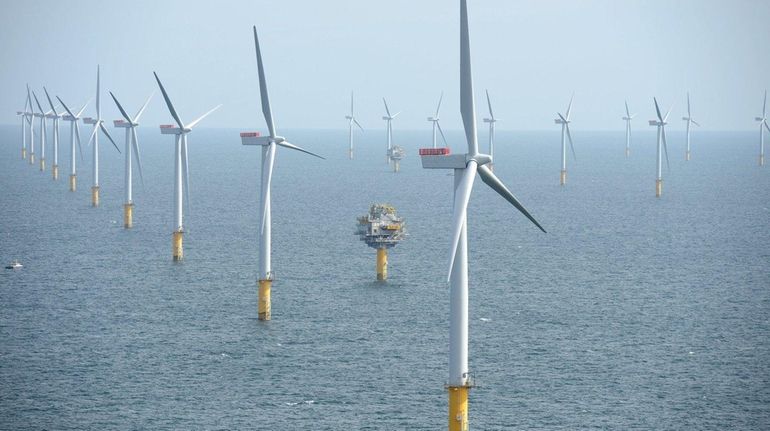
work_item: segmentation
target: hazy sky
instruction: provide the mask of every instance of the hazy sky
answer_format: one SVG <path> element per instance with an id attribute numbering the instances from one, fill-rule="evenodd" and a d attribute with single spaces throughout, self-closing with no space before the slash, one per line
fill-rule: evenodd
<path id="1" fill-rule="evenodd" d="M 459 129 L 459 0 L 269 0 L 198 2 L 194 1 L 3 1 L 0 17 L 0 123 L 16 124 L 15 112 L 23 107 L 27 82 L 42 95 L 42 85 L 74 106 L 94 96 L 96 65 L 102 65 L 104 118 L 113 119 L 120 116 L 106 91 L 114 91 L 129 112 L 133 113 L 156 87 L 151 71 L 157 70 L 184 121 L 190 121 L 216 104 L 223 103 L 223 108 L 205 120 L 202 126 L 266 130 L 259 106 L 255 58 L 251 26 L 258 25 L 276 125 L 280 128 L 345 128 L 350 91 L 356 90 L 357 116 L 366 129 L 383 129 L 383 95 L 394 111 L 402 111 L 393 128 L 430 128 L 425 118 L 433 113 L 440 92 L 445 91 L 442 119 L 444 129 Z M 573 129 L 622 129 L 623 100 L 627 99 L 632 111 L 639 114 L 635 128 L 648 128 L 646 122 L 653 114 L 652 95 L 667 107 L 673 103 L 672 126 L 682 129 L 686 90 L 691 92 L 694 118 L 710 130 L 754 129 L 753 117 L 761 113 L 762 93 L 770 84 L 770 0 L 555 1 L 468 0 L 478 117 L 487 113 L 482 91 L 489 88 L 501 130 L 555 129 L 554 116 L 565 108 L 574 90 Z M 148 127 L 171 122 L 159 92 L 142 120 Z"/>

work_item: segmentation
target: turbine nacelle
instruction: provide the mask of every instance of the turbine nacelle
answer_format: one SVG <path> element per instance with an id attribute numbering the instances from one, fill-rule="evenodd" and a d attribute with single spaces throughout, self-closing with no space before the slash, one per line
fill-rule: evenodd
<path id="1" fill-rule="evenodd" d="M 766 121 L 765 120 L 765 118 L 757 117 L 755 117 L 755 121 L 760 122 Z"/>
<path id="2" fill-rule="evenodd" d="M 554 120 L 555 124 L 568 124 L 572 122 L 569 120 L 565 120 L 561 118 L 557 118 L 555 119 Z"/>
<path id="3" fill-rule="evenodd" d="M 485 123 L 495 123 L 499 121 L 499 119 L 495 118 L 484 118 L 483 121 Z"/>
<path id="4" fill-rule="evenodd" d="M 663 122 L 656 120 L 649 120 L 649 125 L 652 126 L 664 126 L 668 124 L 667 122 Z"/>
<path id="5" fill-rule="evenodd" d="M 422 167 L 428 169 L 465 169 L 471 161 L 475 161 L 479 167 L 493 162 L 492 157 L 486 154 L 478 154 L 474 155 L 467 153 L 463 154 L 447 154 L 439 155 L 429 154 L 421 155 Z"/>
<path id="6" fill-rule="evenodd" d="M 113 123 L 114 127 L 123 128 L 128 128 L 140 126 L 138 125 L 140 124 L 135 122 L 131 123 L 122 119 L 117 119 L 119 120 L 114 120 Z"/>

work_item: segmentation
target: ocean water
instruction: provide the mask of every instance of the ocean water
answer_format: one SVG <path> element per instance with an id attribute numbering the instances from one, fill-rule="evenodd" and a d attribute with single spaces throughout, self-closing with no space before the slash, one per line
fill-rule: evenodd
<path id="1" fill-rule="evenodd" d="M 78 192 L 67 192 L 68 136 L 65 132 L 58 183 L 20 159 L 19 128 L 0 126 L 0 260 L 21 259 L 24 270 L 0 272 L 0 429 L 255 429 L 268 430 L 433 430 L 446 428 L 448 323 L 447 267 L 452 179 L 448 172 L 422 169 L 415 150 L 430 143 L 430 131 L 394 131 L 394 141 L 408 151 L 397 175 L 385 165 L 384 131 L 370 130 L 356 137 L 356 159 L 347 160 L 347 130 L 285 131 L 292 142 L 327 156 L 326 161 L 282 149 L 278 150 L 273 187 L 273 321 L 261 322 L 256 319 L 256 288 L 259 149 L 241 146 L 237 130 L 197 129 L 190 135 L 191 203 L 185 215 L 185 262 L 171 262 L 173 140 L 153 127 L 140 128 L 145 186 L 135 186 L 134 229 L 122 229 L 122 157 L 108 144 L 101 144 L 101 208 L 89 207 L 90 156 L 80 163 Z M 574 132 L 577 160 L 569 160 L 568 186 L 559 188 L 559 132 L 498 132 L 495 171 L 548 231 L 545 235 L 478 180 L 469 207 L 470 305 L 470 366 L 479 386 L 470 392 L 471 429 L 656 429 L 770 429 L 770 167 L 758 168 L 755 132 L 694 132 L 692 160 L 685 163 L 682 132 L 669 133 L 671 168 L 664 171 L 664 197 L 654 198 L 655 132 L 635 130 L 631 156 L 624 158 L 624 130 L 616 132 Z M 354 236 L 355 218 L 375 202 L 391 202 L 406 219 L 410 237 L 390 252 L 389 281 L 375 282 L 375 253 Z M 447 133 L 455 152 L 463 148 L 462 133 Z"/>

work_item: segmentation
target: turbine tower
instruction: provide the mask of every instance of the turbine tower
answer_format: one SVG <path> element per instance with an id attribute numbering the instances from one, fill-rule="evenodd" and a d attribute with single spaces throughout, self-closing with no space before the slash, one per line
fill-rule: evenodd
<path id="1" fill-rule="evenodd" d="M 554 119 L 555 123 L 561 125 L 561 162 L 560 185 L 564 186 L 566 183 L 566 176 L 567 172 L 566 167 L 566 151 L 565 132 L 568 139 L 574 160 L 576 157 L 569 127 L 572 102 L 574 98 L 574 93 L 570 100 L 565 117 L 561 113 L 557 113 L 559 118 Z"/>
<path id="2" fill-rule="evenodd" d="M 75 139 L 77 139 L 78 147 L 82 161 L 83 156 L 80 137 L 79 124 L 80 116 L 90 101 L 90 100 L 85 103 L 77 114 L 74 114 L 61 99 L 57 95 L 57 98 L 68 114 L 62 117 L 64 121 L 70 121 L 70 165 L 69 188 L 70 192 L 75 192 L 77 187 L 77 175 L 75 149 Z"/>
<path id="3" fill-rule="evenodd" d="M 656 109 L 657 120 L 650 120 L 648 125 L 657 127 L 657 135 L 656 164 L 657 168 L 656 185 L 656 197 L 660 197 L 662 194 L 662 153 L 665 152 L 666 162 L 669 167 L 669 161 L 667 151 L 665 128 L 671 109 L 671 107 L 664 117 L 661 114 L 657 100 L 654 98 L 655 109 Z"/>
<path id="4" fill-rule="evenodd" d="M 31 126 L 31 120 L 32 114 L 31 109 L 32 107 L 30 98 L 28 93 L 25 103 L 24 111 L 17 111 L 17 115 L 21 117 L 22 135 L 22 147 L 21 154 L 23 160 L 26 159 L 27 149 L 27 125 L 30 124 Z"/>
<path id="5" fill-rule="evenodd" d="M 153 72 L 171 115 L 175 121 L 177 125 L 160 125 L 161 134 L 170 134 L 175 135 L 174 181 L 174 221 L 172 237 L 172 257 L 174 261 L 181 261 L 183 257 L 183 189 L 189 203 L 189 180 L 187 146 L 187 136 L 197 124 L 207 116 L 222 106 L 221 104 L 210 110 L 195 120 L 186 125 L 182 122 L 157 74 Z"/>
<path id="6" fill-rule="evenodd" d="M 93 182 L 91 190 L 91 199 L 93 207 L 99 207 L 99 201 L 99 130 L 101 130 L 120 154 L 120 150 L 104 126 L 104 121 L 101 116 L 100 95 L 100 69 L 97 65 L 96 109 L 96 118 L 84 118 L 84 124 L 93 125 L 93 130 L 88 142 L 93 141 L 92 163 L 93 169 Z"/>
<path id="7" fill-rule="evenodd" d="M 53 156 L 54 158 L 52 166 L 52 177 L 54 181 L 57 181 L 59 176 L 58 162 L 59 144 L 59 121 L 62 117 L 62 114 L 57 112 L 55 107 L 46 88 L 43 87 L 48 101 L 51 108 L 47 117 L 52 119 L 53 127 L 52 133 L 53 135 Z"/>
<path id="8" fill-rule="evenodd" d="M 262 112 L 269 131 L 269 136 L 260 137 L 258 133 L 250 132 L 241 133 L 242 145 L 258 145 L 262 147 L 260 202 L 259 260 L 258 299 L 258 320 L 271 320 L 271 291 L 273 276 L 271 261 L 271 184 L 276 150 L 278 146 L 303 152 L 322 159 L 323 157 L 303 149 L 286 141 L 284 137 L 278 135 L 273 119 L 260 47 L 257 34 L 256 26 L 253 27 Z"/>
<path id="9" fill-rule="evenodd" d="M 114 94 L 109 92 L 125 120 L 114 120 L 114 127 L 125 128 L 125 142 L 124 153 L 125 161 L 124 188 L 125 192 L 124 215 L 124 228 L 128 229 L 133 226 L 133 206 L 132 191 L 133 187 L 132 182 L 132 149 L 135 157 L 142 184 L 144 184 L 136 129 L 139 125 L 139 120 L 145 109 L 152 98 L 154 93 L 149 96 L 145 103 L 133 118 L 129 116 L 119 102 Z"/>
<path id="10" fill-rule="evenodd" d="M 38 113 L 34 114 L 34 116 L 40 118 L 40 156 L 39 160 L 40 168 L 40 172 L 45 171 L 45 155 L 46 133 L 46 119 L 48 116 L 49 112 L 44 111 L 33 89 L 32 93 L 39 111 Z"/>
<path id="11" fill-rule="evenodd" d="M 454 173 L 454 201 L 452 219 L 452 234 L 449 265 L 450 304 L 449 365 L 449 379 L 446 387 L 449 394 L 449 406 L 448 423 L 450 431 L 468 430 L 468 391 L 474 385 L 468 367 L 468 314 L 467 209 L 473 183 L 477 173 L 485 183 L 515 207 L 544 232 L 540 225 L 519 202 L 516 198 L 488 167 L 493 159 L 488 155 L 478 153 L 478 147 L 470 55 L 470 48 L 466 0 L 461 0 L 460 86 L 461 104 L 461 111 L 469 153 L 448 155 L 448 151 L 439 152 L 431 149 L 424 149 L 420 151 L 424 168 L 442 169 L 452 169 Z"/>
<path id="12" fill-rule="evenodd" d="M 387 141 L 386 161 L 389 165 L 391 161 L 392 149 L 392 120 L 396 118 L 401 112 L 391 115 L 388 105 L 384 97 L 383 99 L 387 115 L 381 118 L 387 122 L 387 128 L 386 126 L 387 134 Z"/>
<path id="13" fill-rule="evenodd" d="M 27 96 L 29 103 L 28 123 L 29 125 L 29 156 L 29 164 L 34 166 L 35 160 L 34 130 L 34 118 L 39 116 L 35 111 L 32 102 L 31 91 L 27 83 Z"/>
<path id="14" fill-rule="evenodd" d="M 622 118 L 626 123 L 626 139 L 625 156 L 628 157 L 630 153 L 631 126 L 631 121 L 635 116 L 637 114 L 630 114 L 628 106 L 625 100 L 625 105 L 626 115 Z"/>
<path id="15" fill-rule="evenodd" d="M 764 96 L 762 117 L 755 117 L 755 119 L 759 124 L 760 137 L 759 146 L 759 166 L 764 166 L 764 132 L 763 127 L 767 129 L 770 133 L 770 126 L 768 126 L 767 120 L 766 109 L 767 91 L 765 91 Z"/>
<path id="16" fill-rule="evenodd" d="M 486 123 L 489 123 L 489 153 L 490 157 L 494 158 L 494 149 L 495 127 L 495 123 L 500 120 L 494 116 L 489 95 L 488 90 L 485 90 L 488 104 L 489 114 L 490 118 L 485 118 L 482 120 Z M 493 170 L 493 166 L 491 163 L 489 168 Z"/>
<path id="17" fill-rule="evenodd" d="M 344 117 L 349 121 L 349 159 L 353 160 L 353 132 L 352 132 L 354 123 L 362 132 L 364 131 L 362 127 L 359 123 L 355 118 L 354 113 L 354 96 L 352 91 L 351 96 L 350 115 Z"/>
<path id="18" fill-rule="evenodd" d="M 690 128 L 691 124 L 700 127 L 700 124 L 695 121 L 692 117 L 691 113 L 689 91 L 687 94 L 687 116 L 682 118 L 682 120 L 687 122 L 686 129 L 686 156 L 685 160 L 688 161 L 690 160 Z"/>
<path id="19" fill-rule="evenodd" d="M 437 148 L 437 129 L 440 134 L 444 143 L 445 147 L 448 147 L 448 144 L 446 140 L 442 129 L 440 125 L 440 119 L 439 114 L 441 105 L 443 98 L 443 92 L 442 92 L 438 103 L 436 112 L 435 116 L 426 118 L 428 119 L 426 120 L 432 123 L 432 148 Z"/>

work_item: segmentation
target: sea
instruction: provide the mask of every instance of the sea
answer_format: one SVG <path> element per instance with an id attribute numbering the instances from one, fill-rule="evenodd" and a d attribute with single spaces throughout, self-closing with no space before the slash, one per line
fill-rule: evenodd
<path id="1" fill-rule="evenodd" d="M 78 161 L 78 191 L 68 192 L 69 132 L 62 127 L 59 182 L 52 181 L 53 150 L 49 145 L 45 173 L 20 158 L 21 132 L 18 126 L 0 126 L 0 264 L 19 258 L 24 269 L 0 271 L 0 429 L 99 430 L 431 430 L 446 429 L 449 315 L 447 282 L 453 178 L 450 171 L 422 169 L 417 149 L 431 145 L 431 130 L 394 131 L 394 143 L 407 150 L 397 174 L 385 162 L 385 130 L 356 131 L 354 160 L 347 159 L 347 130 L 282 130 L 293 143 L 325 156 L 326 161 L 279 147 L 273 178 L 273 286 L 271 322 L 257 320 L 258 217 L 260 149 L 241 145 L 238 129 L 196 128 L 189 136 L 190 199 L 185 210 L 185 261 L 172 262 L 173 139 L 152 127 L 139 127 L 144 183 L 135 172 L 134 228 L 122 228 L 123 158 L 107 141 L 101 141 L 101 206 L 90 207 L 91 149 L 85 145 Z M 470 317 L 470 369 L 477 386 L 470 391 L 471 430 L 770 430 L 770 166 L 759 167 L 757 132 L 693 132 L 691 161 L 685 161 L 684 132 L 670 130 L 662 198 L 655 198 L 655 131 L 633 130 L 630 157 L 624 156 L 625 130 L 574 133 L 576 158 L 569 154 L 567 185 L 559 187 L 560 131 L 497 132 L 494 171 L 548 232 L 542 233 L 494 191 L 477 179 L 468 210 Z M 374 203 L 391 203 L 405 220 L 409 236 L 389 253 L 388 281 L 376 282 L 376 253 L 355 236 L 356 219 Z M 462 131 L 446 132 L 453 152 L 465 152 Z M 486 132 L 480 133 L 480 148 L 487 149 Z M 123 150 L 123 134 L 113 136 Z"/>

